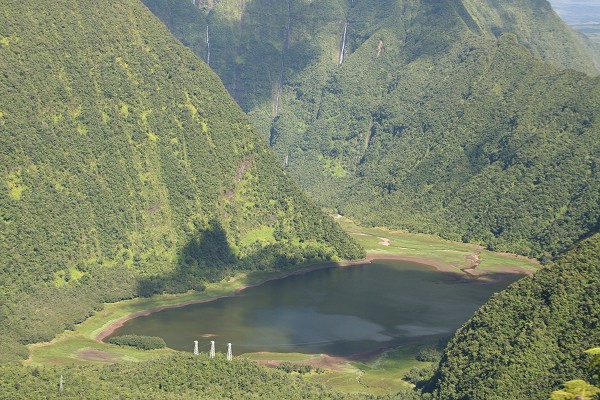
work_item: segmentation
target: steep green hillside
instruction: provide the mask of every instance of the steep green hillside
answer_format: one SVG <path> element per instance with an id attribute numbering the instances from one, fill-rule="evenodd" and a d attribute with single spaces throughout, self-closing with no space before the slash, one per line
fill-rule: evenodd
<path id="1" fill-rule="evenodd" d="M 492 249 L 505 250 L 536 256 L 555 255 L 597 227 L 599 215 L 598 145 L 600 81 L 571 71 L 561 71 L 533 60 L 508 34 L 497 41 L 461 43 L 439 58 L 423 56 L 398 73 L 380 103 L 373 100 L 373 108 L 355 106 L 371 85 L 353 84 L 350 78 L 343 79 L 323 97 L 321 116 L 307 136 L 308 151 L 291 153 L 299 158 L 290 157 L 290 171 L 300 177 L 313 194 L 340 189 L 335 193 L 341 213 L 361 216 L 362 221 L 375 224 L 389 223 L 413 229 L 439 233 L 450 238 L 481 243 Z M 429 78 L 426 88 L 417 84 L 425 69 Z M 375 66 L 365 75 L 384 78 Z M 301 175 L 300 167 L 313 172 L 314 179 Z M 324 167 L 318 153 L 329 154 Z M 339 75 L 351 75 L 350 68 Z M 352 135 L 355 129 L 364 135 Z M 392 215 L 385 210 L 397 210 Z"/>
<path id="2" fill-rule="evenodd" d="M 292 183 L 213 72 L 173 38 L 160 23 L 138 0 L 62 1 L 46 3 L 10 0 L 4 3 L 0 12 L 0 225 L 0 360 L 6 361 L 24 350 L 17 344 L 45 340 L 93 312 L 101 303 L 140 295 L 201 289 L 205 282 L 219 280 L 241 270 L 281 268 L 310 261 L 362 257 L 363 251 L 329 218 L 323 215 Z"/>
<path id="3" fill-rule="evenodd" d="M 600 216 L 598 174 L 598 81 L 574 72 L 566 72 L 538 60 L 595 74 L 593 56 L 580 44 L 580 38 L 565 26 L 546 1 L 496 1 L 446 0 L 351 2 L 336 0 L 285 2 L 262 0 L 241 3 L 225 0 L 197 1 L 198 7 L 188 1 L 144 1 L 185 44 L 206 60 L 210 46 L 210 65 L 223 79 L 226 86 L 263 132 L 291 175 L 321 204 L 366 224 L 406 228 L 538 257 L 553 257 L 596 227 Z"/>
<path id="4" fill-rule="evenodd" d="M 433 380 L 433 391 L 438 399 L 547 399 L 553 389 L 558 389 L 563 382 L 578 379 L 591 379 L 592 371 L 587 369 L 591 359 L 584 351 L 600 344 L 600 234 L 596 234 L 559 259 L 555 264 L 536 273 L 533 277 L 522 279 L 505 291 L 492 297 L 456 334 L 446 349 L 438 372 Z"/>

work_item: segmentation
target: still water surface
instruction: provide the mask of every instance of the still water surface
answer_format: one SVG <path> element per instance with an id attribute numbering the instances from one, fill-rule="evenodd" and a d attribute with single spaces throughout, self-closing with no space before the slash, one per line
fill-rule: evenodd
<path id="1" fill-rule="evenodd" d="M 493 293 L 501 290 L 521 276 L 515 275 L 502 275 L 498 282 L 491 283 L 461 282 L 456 275 L 443 273 L 422 265 L 403 261 L 378 260 L 370 264 L 321 270 L 273 281 L 245 290 L 243 296 L 219 299 L 212 302 L 165 310 L 129 321 L 112 335 L 135 334 L 163 337 L 170 348 L 192 351 L 194 340 L 200 340 L 200 351 L 208 351 L 209 340 L 215 340 L 218 351 L 225 352 L 227 342 L 233 343 L 234 354 L 263 351 L 282 352 L 323 353 L 340 356 L 376 351 L 409 343 L 424 343 L 438 337 L 450 335 L 474 313 Z"/>

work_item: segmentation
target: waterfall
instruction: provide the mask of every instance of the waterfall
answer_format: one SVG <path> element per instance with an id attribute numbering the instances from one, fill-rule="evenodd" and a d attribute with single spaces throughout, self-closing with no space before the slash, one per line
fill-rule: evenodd
<path id="1" fill-rule="evenodd" d="M 345 23 L 344 28 L 344 30 L 342 40 L 342 44 L 339 59 L 339 64 L 340 66 L 343 62 L 344 60 L 344 54 L 346 41 L 347 29 L 348 23 Z"/>
<path id="2" fill-rule="evenodd" d="M 279 115 L 279 100 L 281 88 L 281 85 L 279 81 L 277 84 L 274 102 L 274 115 L 275 117 Z"/>
<path id="3" fill-rule="evenodd" d="M 209 31 L 209 26 L 207 23 L 206 30 L 206 45 L 207 53 L 206 62 L 210 67 L 210 50 Z"/>

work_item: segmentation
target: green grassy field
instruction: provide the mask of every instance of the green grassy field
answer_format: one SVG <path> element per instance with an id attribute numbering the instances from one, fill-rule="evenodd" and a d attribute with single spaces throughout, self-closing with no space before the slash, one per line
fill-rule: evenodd
<path id="1" fill-rule="evenodd" d="M 239 275 L 232 279 L 207 286 L 206 291 L 175 295 L 161 295 L 148 298 L 140 298 L 105 305 L 104 309 L 77 326 L 73 331 L 66 331 L 50 342 L 29 345 L 30 357 L 25 363 L 29 365 L 95 363 L 110 363 L 126 361 L 142 361 L 162 356 L 174 351 L 169 349 L 145 351 L 103 343 L 96 339 L 98 335 L 115 322 L 139 312 L 234 294 L 240 288 L 257 284 L 286 275 L 291 271 L 261 272 Z M 338 218 L 338 223 L 366 248 L 369 257 L 401 257 L 437 266 L 443 269 L 463 274 L 463 270 L 472 267 L 472 258 L 475 254 L 480 261 L 476 268 L 481 274 L 490 274 L 515 269 L 533 271 L 540 267 L 536 261 L 517 256 L 490 252 L 475 245 L 445 241 L 434 236 L 409 233 L 381 228 L 367 228 L 358 226 L 343 218 Z M 402 378 L 412 367 L 423 367 L 429 364 L 415 360 L 418 349 L 417 345 L 407 345 L 383 354 L 370 361 L 353 361 L 318 355 L 263 353 L 247 354 L 243 356 L 268 365 L 275 365 L 282 360 L 325 367 L 326 372 L 305 375 L 305 379 L 327 385 L 344 392 L 365 392 L 375 394 L 395 393 L 408 385 Z M 299 273 L 320 267 L 313 265 L 308 265 L 294 271 Z"/>
<path id="2" fill-rule="evenodd" d="M 495 273 L 513 269 L 521 269 L 533 272 L 541 267 L 536 260 L 510 254 L 490 252 L 478 245 L 448 241 L 432 235 L 418 234 L 384 228 L 371 228 L 359 226 L 347 219 L 342 217 L 337 218 L 337 222 L 366 249 L 369 256 L 400 256 L 447 268 L 459 273 L 464 269 L 471 267 L 472 256 L 477 256 L 480 262 L 476 269 L 484 273 Z"/>
<path id="3" fill-rule="evenodd" d="M 584 34 L 592 41 L 599 45 L 600 45 L 600 23 L 596 22 L 591 23 L 580 23 L 572 24 L 571 27 L 575 30 Z"/>

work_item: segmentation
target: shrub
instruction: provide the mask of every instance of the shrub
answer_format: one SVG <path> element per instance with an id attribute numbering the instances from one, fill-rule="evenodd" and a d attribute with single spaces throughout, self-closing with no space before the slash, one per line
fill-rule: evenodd
<path id="1" fill-rule="evenodd" d="M 164 348 L 166 347 L 166 343 L 162 338 L 158 337 L 151 336 L 129 335 L 123 335 L 119 336 L 113 337 L 108 340 L 108 343 L 117 345 L 122 346 L 129 346 L 134 347 L 141 350 L 148 350 Z"/>

